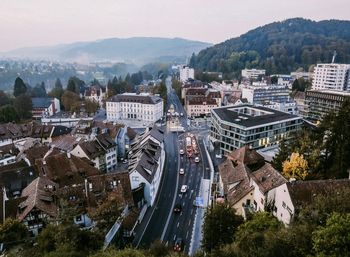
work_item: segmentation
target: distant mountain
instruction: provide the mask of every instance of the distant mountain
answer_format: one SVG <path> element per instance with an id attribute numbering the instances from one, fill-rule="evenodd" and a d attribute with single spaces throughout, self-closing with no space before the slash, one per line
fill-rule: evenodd
<path id="1" fill-rule="evenodd" d="M 82 42 L 62 45 L 16 49 L 5 54 L 5 56 L 11 57 L 53 59 L 57 60 L 74 61 L 85 63 L 92 61 L 106 61 L 127 62 L 131 63 L 142 64 L 149 62 L 162 60 L 171 61 L 180 59 L 185 60 L 190 57 L 192 53 L 197 53 L 201 50 L 212 45 L 208 43 L 177 38 L 136 37 L 127 39 L 115 38 L 105 39 L 93 42 Z"/>
<path id="2" fill-rule="evenodd" d="M 246 33 L 237 38 L 233 38 L 221 43 L 200 51 L 198 55 L 192 57 L 190 61 L 190 66 L 206 71 L 218 71 L 238 77 L 242 68 L 261 68 L 266 69 L 268 74 L 279 73 L 287 73 L 301 67 L 307 70 L 310 65 L 322 62 L 331 62 L 334 51 L 337 51 L 336 62 L 343 63 L 350 63 L 350 21 L 332 20 L 328 20 L 317 22 L 300 18 L 295 18 L 280 22 L 276 22 L 257 28 Z"/>

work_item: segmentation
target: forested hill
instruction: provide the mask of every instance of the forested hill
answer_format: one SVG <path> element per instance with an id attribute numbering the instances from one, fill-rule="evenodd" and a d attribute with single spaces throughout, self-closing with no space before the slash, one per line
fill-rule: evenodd
<path id="1" fill-rule="evenodd" d="M 332 20 L 321 21 L 317 22 L 300 18 L 295 18 L 280 22 L 276 22 L 257 28 L 246 33 L 237 38 L 233 38 L 221 43 L 200 51 L 197 56 L 193 55 L 190 61 L 190 66 L 205 71 L 218 71 L 238 77 L 241 69 L 248 68 L 262 68 L 266 69 L 268 74 L 279 73 L 287 73 L 301 67 L 307 70 L 310 65 L 321 62 L 331 62 L 334 50 L 338 51 L 336 61 L 340 63 L 350 63 L 350 21 Z"/>

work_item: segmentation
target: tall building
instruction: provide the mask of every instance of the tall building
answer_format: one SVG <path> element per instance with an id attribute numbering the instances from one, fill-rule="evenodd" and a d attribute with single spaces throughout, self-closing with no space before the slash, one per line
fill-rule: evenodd
<path id="1" fill-rule="evenodd" d="M 289 92 L 289 90 L 287 86 L 275 85 L 268 85 L 264 83 L 253 83 L 253 85 L 244 86 L 242 89 L 242 98 L 246 98 L 250 104 L 263 104 L 267 102 L 272 102 L 285 103 L 290 101 Z"/>
<path id="2" fill-rule="evenodd" d="M 315 90 L 350 90 L 350 79 L 349 75 L 350 69 L 350 64 L 342 64 L 330 63 L 328 64 L 317 64 L 314 71 L 314 78 L 312 84 L 312 89 Z"/>
<path id="3" fill-rule="evenodd" d="M 185 82 L 189 80 L 190 79 L 194 79 L 194 69 L 192 68 L 187 67 L 189 66 L 182 66 L 184 67 L 180 67 L 179 70 L 180 76 L 180 80 L 181 82 Z"/>
<path id="4" fill-rule="evenodd" d="M 107 120 L 112 121 L 124 120 L 128 121 L 136 121 L 141 122 L 147 126 L 161 119 L 163 115 L 163 100 L 161 97 L 144 93 L 140 94 L 132 93 L 123 93 L 125 94 L 116 95 L 110 98 L 106 103 L 106 110 Z"/>
<path id="5" fill-rule="evenodd" d="M 298 116 L 283 112 L 263 107 L 250 105 L 241 105 L 237 106 L 233 106 L 217 108 L 213 109 L 211 117 L 212 121 L 210 136 L 211 141 L 215 144 L 216 141 L 220 148 L 220 152 L 226 154 L 230 153 L 232 151 L 247 145 L 251 146 L 254 149 L 258 149 L 275 145 L 277 145 L 281 139 L 289 139 L 291 134 L 292 133 L 301 129 L 302 123 L 302 118 Z"/>
<path id="6" fill-rule="evenodd" d="M 262 69 L 243 69 L 241 72 L 242 77 L 250 79 L 258 79 L 259 76 L 265 76 L 265 73 L 266 71 Z"/>

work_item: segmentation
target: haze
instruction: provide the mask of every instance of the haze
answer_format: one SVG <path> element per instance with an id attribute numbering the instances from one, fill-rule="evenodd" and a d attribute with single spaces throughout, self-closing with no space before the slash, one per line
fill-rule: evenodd
<path id="1" fill-rule="evenodd" d="M 0 0 L 0 52 L 8 51 L 16 48 L 33 46 L 50 45 L 80 41 L 88 41 L 113 37 L 155 36 L 160 37 L 179 37 L 213 43 L 217 43 L 244 33 L 253 28 L 275 21 L 279 21 L 295 17 L 302 17 L 315 20 L 332 19 L 350 20 L 349 5 L 348 0 L 336 0 L 328 1 L 310 0 L 306 1 L 298 0 L 291 1 L 281 0 L 267 0 L 263 1 L 249 0 L 242 1 L 232 0 L 175 0 L 171 1 L 165 0 L 103 0 L 99 1 L 91 0 L 72 0 L 68 1 L 46 0 Z"/>

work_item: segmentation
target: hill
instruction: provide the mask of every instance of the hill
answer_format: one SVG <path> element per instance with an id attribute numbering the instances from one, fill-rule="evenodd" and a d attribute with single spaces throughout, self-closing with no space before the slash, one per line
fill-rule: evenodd
<path id="1" fill-rule="evenodd" d="M 51 59 L 69 61 L 75 61 L 83 63 L 94 61 L 107 61 L 123 62 L 139 64 L 143 64 L 155 61 L 167 61 L 171 62 L 177 60 L 185 61 L 192 53 L 196 53 L 205 48 L 212 45 L 208 43 L 177 38 L 138 37 L 132 38 L 113 38 L 100 40 L 92 42 L 83 42 L 52 46 L 24 48 L 14 50 L 4 54 L 6 57 L 13 57 L 39 59 Z"/>
<path id="2" fill-rule="evenodd" d="M 336 61 L 342 63 L 350 63 L 350 21 L 332 20 L 321 21 L 317 22 L 300 18 L 295 18 L 280 22 L 276 22 L 254 29 L 239 37 L 230 39 L 224 42 L 200 51 L 197 56 L 192 56 L 190 63 L 191 66 L 204 71 L 219 71 L 232 76 L 238 77 L 242 68 L 261 68 L 266 69 L 268 74 L 281 73 L 287 73 L 301 67 L 307 70 L 310 65 L 321 62 L 331 62 L 334 50 L 338 51 Z"/>

